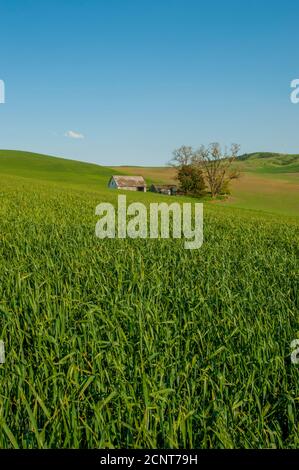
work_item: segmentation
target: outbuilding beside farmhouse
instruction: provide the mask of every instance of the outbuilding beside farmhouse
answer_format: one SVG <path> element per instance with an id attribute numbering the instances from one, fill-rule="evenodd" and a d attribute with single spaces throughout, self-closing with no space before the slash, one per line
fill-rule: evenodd
<path id="1" fill-rule="evenodd" d="M 177 193 L 177 186 L 175 185 L 162 185 L 152 184 L 150 187 L 150 191 L 162 194 L 171 195 L 176 195 Z"/>

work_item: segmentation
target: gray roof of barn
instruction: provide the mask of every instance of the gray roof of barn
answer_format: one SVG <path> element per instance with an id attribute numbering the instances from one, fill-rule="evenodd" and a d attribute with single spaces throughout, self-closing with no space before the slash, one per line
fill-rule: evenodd
<path id="1" fill-rule="evenodd" d="M 127 176 L 113 175 L 112 177 L 115 181 L 119 187 L 141 187 L 146 186 L 145 179 L 141 176 Z"/>

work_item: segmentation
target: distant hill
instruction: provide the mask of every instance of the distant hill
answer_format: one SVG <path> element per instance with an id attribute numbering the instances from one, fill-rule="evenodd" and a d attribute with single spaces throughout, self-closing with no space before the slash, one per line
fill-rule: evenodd
<path id="1" fill-rule="evenodd" d="M 255 153 L 245 154 L 238 157 L 238 162 L 241 166 L 240 169 L 244 168 L 244 171 L 251 171 L 280 173 L 284 173 L 288 172 L 290 173 L 299 172 L 299 154 L 287 154 L 264 152 L 257 152 Z"/>

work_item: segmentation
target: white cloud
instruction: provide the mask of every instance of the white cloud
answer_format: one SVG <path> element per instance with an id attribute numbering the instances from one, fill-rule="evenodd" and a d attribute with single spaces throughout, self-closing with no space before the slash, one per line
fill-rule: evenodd
<path id="1" fill-rule="evenodd" d="M 75 139 L 84 139 L 84 135 L 81 133 L 70 130 L 68 131 L 64 134 L 66 138 L 67 137 Z"/>

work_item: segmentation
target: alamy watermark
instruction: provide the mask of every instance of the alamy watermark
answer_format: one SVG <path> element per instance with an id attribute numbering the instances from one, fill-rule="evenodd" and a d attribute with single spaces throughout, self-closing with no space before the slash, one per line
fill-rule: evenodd
<path id="1" fill-rule="evenodd" d="M 5 85 L 4 81 L 0 79 L 0 104 L 4 104 L 5 102 Z"/>
<path id="2" fill-rule="evenodd" d="M 291 102 L 294 104 L 298 104 L 299 102 L 299 79 L 293 79 L 291 83 L 291 87 L 293 90 L 290 95 Z"/>
<path id="3" fill-rule="evenodd" d="M 161 238 L 167 239 L 171 238 L 178 239 L 185 238 L 184 247 L 187 249 L 197 249 L 201 247 L 203 242 L 203 203 L 185 203 L 181 204 L 177 203 L 150 203 L 148 207 L 139 202 L 132 203 L 127 207 L 126 195 L 118 195 L 118 202 L 117 213 L 112 203 L 102 203 L 97 206 L 95 212 L 100 218 L 96 224 L 95 233 L 97 237 L 101 239 L 108 238 L 129 238 L 133 239 L 142 238 L 156 239 Z"/>
<path id="4" fill-rule="evenodd" d="M 299 339 L 294 339 L 291 343 L 291 347 L 292 351 L 291 356 L 291 362 L 294 364 L 299 364 Z"/>
<path id="5" fill-rule="evenodd" d="M 5 362 L 5 350 L 4 343 L 1 339 L 0 342 L 0 364 L 4 364 Z"/>

